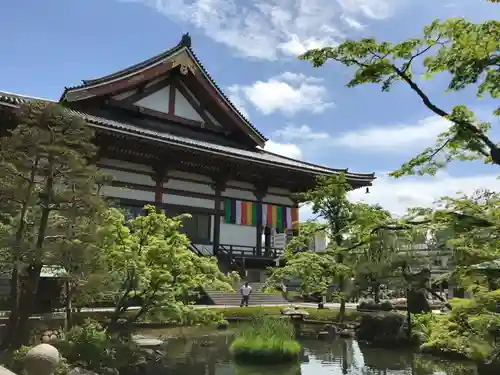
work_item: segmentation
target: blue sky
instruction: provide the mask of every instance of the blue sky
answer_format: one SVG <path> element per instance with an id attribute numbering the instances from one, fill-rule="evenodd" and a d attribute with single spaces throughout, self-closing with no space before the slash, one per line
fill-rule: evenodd
<path id="1" fill-rule="evenodd" d="M 407 86 L 399 85 L 390 93 L 381 93 L 377 86 L 365 86 L 353 89 L 345 87 L 351 72 L 343 66 L 331 64 L 317 70 L 294 57 L 309 47 L 368 36 L 396 42 L 419 34 L 423 26 L 434 19 L 461 16 L 479 22 L 498 12 L 499 7 L 479 0 L 270 0 L 259 2 L 244 0 L 101 0 L 74 1 L 62 0 L 24 0 L 5 4 L 0 13 L 1 53 L 0 90 L 57 100 L 64 87 L 78 84 L 83 79 L 95 78 L 145 59 L 175 45 L 185 31 L 191 34 L 195 52 L 221 87 L 269 139 L 268 150 L 316 163 L 359 172 L 376 172 L 379 177 L 370 195 L 355 191 L 353 198 L 382 204 L 393 212 L 402 213 L 407 206 L 427 205 L 440 196 L 482 187 L 499 189 L 497 168 L 476 163 L 456 163 L 435 178 L 407 178 L 392 181 L 384 173 L 394 169 L 424 147 L 432 144 L 435 135 L 446 127 L 446 123 L 429 112 Z M 458 103 L 470 105 L 483 119 L 490 119 L 494 102 L 490 100 L 477 101 L 472 90 L 456 93 L 443 93 L 447 82 L 445 77 L 422 83 L 426 91 L 445 110 Z M 493 131 L 494 138 L 500 141 L 500 132 Z"/>

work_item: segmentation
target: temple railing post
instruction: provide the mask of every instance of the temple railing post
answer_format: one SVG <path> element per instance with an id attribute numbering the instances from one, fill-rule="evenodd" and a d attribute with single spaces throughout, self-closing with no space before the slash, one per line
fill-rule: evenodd
<path id="1" fill-rule="evenodd" d="M 268 187 L 265 183 L 256 184 L 254 194 L 257 200 L 256 219 L 256 256 L 262 256 L 262 240 L 263 228 L 262 224 L 263 222 L 262 218 L 263 214 L 262 201 L 265 196 L 266 196 Z"/>

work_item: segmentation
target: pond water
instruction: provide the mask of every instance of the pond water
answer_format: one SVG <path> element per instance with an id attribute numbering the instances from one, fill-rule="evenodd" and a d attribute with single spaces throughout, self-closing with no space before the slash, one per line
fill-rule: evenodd
<path id="1" fill-rule="evenodd" d="M 161 361 L 150 365 L 146 375 L 158 375 L 162 374 L 177 375 L 331 375 L 436 375 L 440 374 L 453 375 L 477 375 L 477 371 L 474 365 L 466 362 L 448 361 L 426 356 L 415 354 L 405 350 L 392 350 L 373 348 L 359 343 L 351 339 L 338 339 L 329 341 L 309 340 L 301 340 L 306 354 L 299 365 L 265 367 L 261 366 L 243 366 L 234 364 L 231 359 L 229 348 L 235 333 L 230 331 L 209 332 L 202 330 L 185 329 L 146 332 L 148 334 L 166 338 L 166 354 Z"/>

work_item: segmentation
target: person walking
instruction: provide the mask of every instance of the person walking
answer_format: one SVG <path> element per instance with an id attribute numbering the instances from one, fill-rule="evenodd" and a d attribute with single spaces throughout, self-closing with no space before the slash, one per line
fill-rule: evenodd
<path id="1" fill-rule="evenodd" d="M 247 307 L 248 307 L 250 294 L 252 293 L 252 288 L 250 287 L 248 282 L 244 282 L 246 283 L 240 288 L 240 292 L 242 297 L 240 307 L 246 306 Z"/>

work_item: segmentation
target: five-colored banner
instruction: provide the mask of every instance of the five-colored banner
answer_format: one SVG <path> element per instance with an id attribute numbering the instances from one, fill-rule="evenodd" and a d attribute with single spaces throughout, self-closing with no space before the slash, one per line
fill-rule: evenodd
<path id="1" fill-rule="evenodd" d="M 281 231 L 285 229 L 294 229 L 298 227 L 298 208 L 294 207 L 280 206 L 262 203 L 262 227 L 266 226 L 277 229 Z M 224 204 L 225 212 L 225 223 L 243 225 L 257 225 L 257 203 L 237 200 L 233 199 L 226 199 Z"/>

